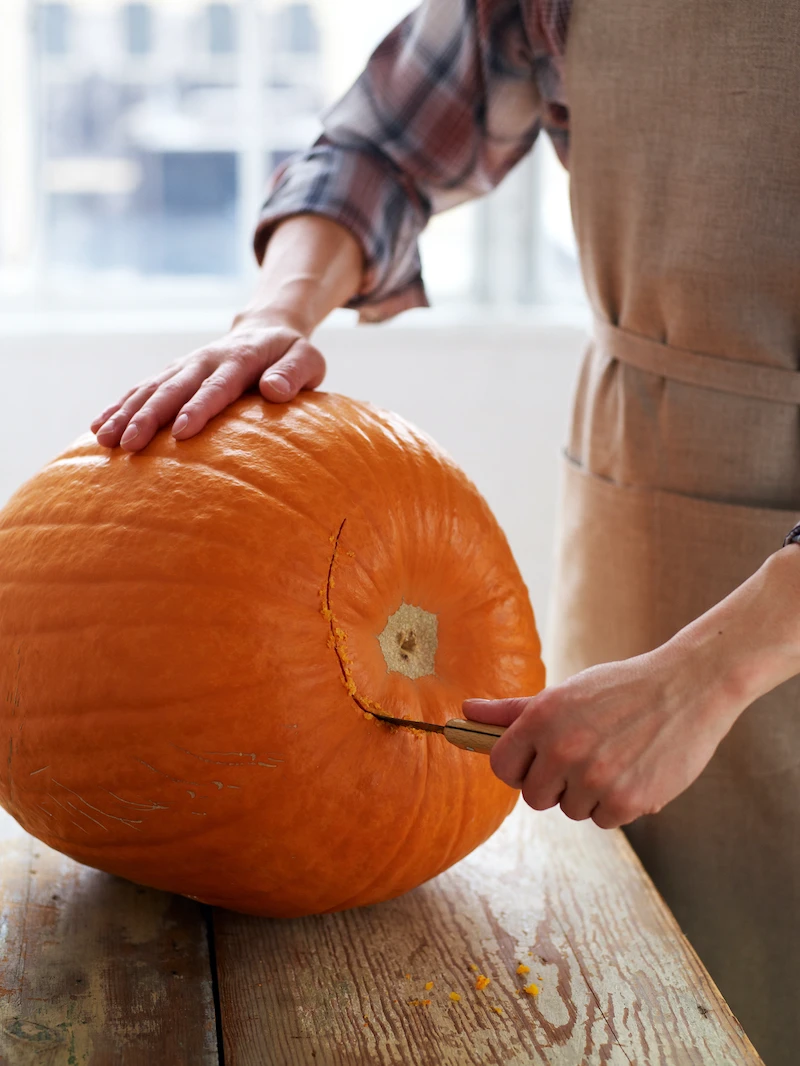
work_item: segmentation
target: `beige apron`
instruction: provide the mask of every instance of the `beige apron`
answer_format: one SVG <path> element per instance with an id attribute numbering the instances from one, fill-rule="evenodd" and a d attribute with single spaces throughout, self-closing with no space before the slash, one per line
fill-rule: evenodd
<path id="1" fill-rule="evenodd" d="M 555 601 L 551 617 L 550 678 L 554 682 L 597 662 L 621 659 L 654 648 L 726 595 L 756 570 L 800 517 L 800 3 L 790 0 L 576 0 L 567 46 L 567 89 L 571 118 L 571 174 L 573 210 L 585 279 L 598 324 L 580 376 L 565 466 Z M 768 1066 L 800 1063 L 800 679 L 794 679 L 756 703 L 740 718 L 697 783 L 658 814 L 628 828 L 628 837 Z"/>

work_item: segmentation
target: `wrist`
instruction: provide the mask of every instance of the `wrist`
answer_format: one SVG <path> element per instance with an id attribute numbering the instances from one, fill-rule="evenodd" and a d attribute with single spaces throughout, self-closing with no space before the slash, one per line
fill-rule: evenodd
<path id="1" fill-rule="evenodd" d="M 302 214 L 282 220 L 274 230 L 267 245 L 255 294 L 247 306 L 234 318 L 233 329 L 244 327 L 284 326 L 295 330 L 307 338 L 332 310 L 346 303 L 359 291 L 363 270 L 363 255 L 359 244 L 350 232 L 337 223 L 323 217 Z"/>
<path id="2" fill-rule="evenodd" d="M 752 579 L 756 595 L 754 599 L 752 671 L 762 695 L 784 681 L 800 673 L 800 546 L 795 543 L 781 549 L 768 558 Z"/>
<path id="3" fill-rule="evenodd" d="M 234 316 L 231 326 L 231 332 L 270 328 L 286 328 L 308 338 L 316 325 L 297 308 L 284 306 L 277 303 L 271 303 L 266 305 L 256 304 L 248 305 Z"/>
<path id="4" fill-rule="evenodd" d="M 757 572 L 723 600 L 678 633 L 664 648 L 673 647 L 681 657 L 688 655 L 695 666 L 699 683 L 706 687 L 711 702 L 721 707 L 734 720 L 751 703 L 800 671 L 800 547 L 794 545 L 776 552 L 765 561 Z"/>

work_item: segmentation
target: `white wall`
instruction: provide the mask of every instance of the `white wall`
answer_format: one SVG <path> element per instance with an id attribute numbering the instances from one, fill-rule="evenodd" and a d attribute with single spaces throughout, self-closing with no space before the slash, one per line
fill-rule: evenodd
<path id="1" fill-rule="evenodd" d="M 551 567 L 553 527 L 559 474 L 559 452 L 565 438 L 572 388 L 584 341 L 582 324 L 549 323 L 533 318 L 515 324 L 436 324 L 436 315 L 423 312 L 405 316 L 390 327 L 328 326 L 315 338 L 329 360 L 329 375 L 325 387 L 392 408 L 431 434 L 451 453 L 483 492 L 506 532 L 530 592 L 540 628 L 544 628 Z M 201 323 L 195 315 L 192 328 L 173 320 L 104 321 L 96 316 L 0 327 L 0 507 L 16 487 L 84 431 L 92 417 L 137 380 L 223 332 L 227 318 L 208 314 Z"/>

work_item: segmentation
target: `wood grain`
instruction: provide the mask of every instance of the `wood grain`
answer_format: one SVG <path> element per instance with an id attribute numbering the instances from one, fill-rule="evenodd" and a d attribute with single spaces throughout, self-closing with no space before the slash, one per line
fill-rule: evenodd
<path id="1" fill-rule="evenodd" d="M 449 872 L 399 900 L 352 912 L 290 921 L 262 920 L 217 910 L 215 928 L 226 1066 L 407 1066 L 518 1066 L 537 1063 L 553 1066 L 651 1066 L 745 1066 L 761 1062 L 620 832 L 605 833 L 590 823 L 571 823 L 558 810 L 539 815 L 520 806 L 493 839 Z M 479 992 L 472 966 L 492 982 Z M 533 997 L 522 990 L 531 982 L 541 990 Z M 516 974 L 519 963 L 530 966 L 529 974 Z"/>
<path id="2" fill-rule="evenodd" d="M 5 1066 L 218 1066 L 215 1017 L 205 925 L 200 907 L 190 901 L 147 889 L 81 866 L 35 841 L 0 810 L 0 1065 Z"/>

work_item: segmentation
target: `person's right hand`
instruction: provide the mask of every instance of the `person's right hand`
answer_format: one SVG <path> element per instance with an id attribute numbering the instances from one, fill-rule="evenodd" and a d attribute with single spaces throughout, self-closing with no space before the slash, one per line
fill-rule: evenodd
<path id="1" fill-rule="evenodd" d="M 159 429 L 174 419 L 172 434 L 182 440 L 194 436 L 215 416 L 257 382 L 261 393 L 268 401 L 279 403 L 291 400 L 303 389 L 315 389 L 324 379 L 326 367 L 322 354 L 297 330 L 283 323 L 255 325 L 250 322 L 237 325 L 224 337 L 171 364 L 165 370 L 134 387 L 92 422 L 91 427 L 101 445 L 137 452 L 149 443 Z"/>

